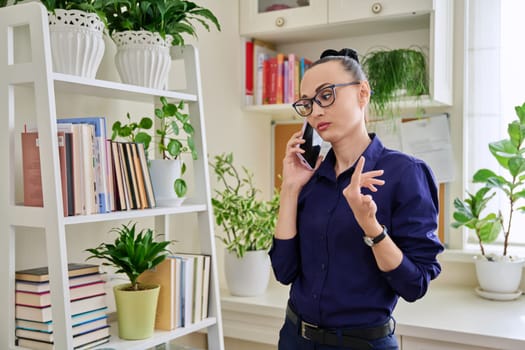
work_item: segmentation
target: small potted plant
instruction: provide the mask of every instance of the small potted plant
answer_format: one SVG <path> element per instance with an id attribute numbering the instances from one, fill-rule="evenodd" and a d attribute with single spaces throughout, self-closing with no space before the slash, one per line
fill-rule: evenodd
<path id="1" fill-rule="evenodd" d="M 105 47 L 103 36 L 106 18 L 102 10 L 102 0 L 90 0 L 86 1 L 76 0 L 41 0 L 40 2 L 46 7 L 48 14 L 53 69 L 55 72 L 80 76 L 90 78 L 95 78 L 96 74 L 104 53 Z M 0 7 L 6 6 L 8 1 L 1 1 Z M 15 0 L 15 5 L 23 0 Z"/>
<path id="2" fill-rule="evenodd" d="M 143 143 L 148 156 L 151 178 L 156 200 L 159 205 L 181 205 L 187 191 L 187 183 L 182 177 L 186 170 L 186 166 L 180 155 L 184 153 L 190 153 L 193 160 L 198 159 L 193 136 L 195 132 L 188 114 L 183 111 L 185 106 L 183 101 L 176 104 L 167 101 L 166 97 L 161 97 L 162 108 L 155 108 L 155 113 L 158 123 L 154 131 L 154 137 L 150 132 L 154 124 L 152 117 L 143 117 L 138 123 L 133 121 L 129 113 L 127 115 L 127 124 L 120 121 L 114 122 L 112 126 L 112 141 L 119 137 L 132 142 Z M 149 148 L 155 138 L 157 152 L 163 159 L 150 159 L 151 152 Z"/>
<path id="3" fill-rule="evenodd" d="M 380 49 L 374 50 L 366 54 L 362 59 L 362 65 L 367 77 L 373 91 L 370 101 L 372 107 L 378 116 L 394 115 L 394 110 L 393 106 L 403 96 L 409 96 L 418 99 L 423 95 L 427 95 L 429 93 L 426 57 L 423 50 L 416 48 L 398 49 Z"/>
<path id="4" fill-rule="evenodd" d="M 164 89 L 171 63 L 169 50 L 172 45 L 184 45 L 184 35 L 188 34 L 196 37 L 196 29 L 193 23 L 200 23 L 205 29 L 210 30 L 210 23 L 220 31 L 219 21 L 211 11 L 192 2 L 184 0 L 148 0 L 142 1 L 110 0 L 105 2 L 103 9 L 107 18 L 109 34 L 117 45 L 117 53 L 115 59 L 117 69 L 123 82 L 153 88 Z"/>
<path id="5" fill-rule="evenodd" d="M 253 296 L 262 294 L 266 289 L 269 279 L 270 267 L 268 251 L 271 246 L 279 207 L 279 195 L 276 190 L 271 200 L 265 201 L 258 198 L 259 190 L 255 188 L 253 181 L 253 174 L 246 167 L 242 167 L 242 174 L 233 163 L 233 153 L 216 155 L 210 164 L 222 189 L 215 189 L 212 204 L 217 225 L 221 226 L 224 232 L 223 236 L 218 237 L 225 245 L 226 252 L 225 259 L 225 271 L 228 288 L 233 295 L 244 296 Z"/>
<path id="6" fill-rule="evenodd" d="M 476 257 L 476 271 L 481 290 L 477 293 L 483 296 L 487 293 L 519 296 L 518 290 L 522 274 L 523 258 L 508 255 L 509 240 L 514 216 L 519 212 L 523 212 L 525 207 L 518 204 L 525 198 L 525 103 L 521 106 L 516 106 L 515 109 L 518 119 L 508 124 L 508 137 L 499 141 L 489 143 L 489 150 L 500 166 L 507 174 L 507 176 L 499 175 L 494 171 L 489 169 L 480 169 L 473 176 L 473 182 L 483 185 L 475 194 L 467 193 L 467 198 L 463 200 L 456 198 L 454 202 L 455 210 L 453 214 L 454 220 L 452 226 L 456 228 L 464 226 L 475 231 L 480 246 L 481 256 Z M 508 212 L 504 215 L 501 211 L 488 213 L 484 213 L 488 205 L 495 196 L 496 190 L 506 197 L 508 204 Z M 494 242 L 503 233 L 503 250 L 501 255 L 495 254 L 487 254 L 484 244 Z"/>
<path id="7" fill-rule="evenodd" d="M 137 281 L 140 275 L 147 270 L 152 269 L 163 261 L 171 253 L 167 248 L 171 241 L 155 241 L 153 229 L 143 229 L 137 232 L 136 223 L 130 223 L 113 228 L 109 232 L 118 234 L 113 243 L 102 243 L 95 248 L 85 249 L 91 254 L 86 260 L 97 258 L 103 260 L 102 265 L 110 266 L 116 268 L 116 273 L 125 273 L 130 282 L 113 287 L 117 309 L 119 337 L 132 340 L 150 338 L 153 333 L 157 301 L 160 285 L 143 285 Z"/>

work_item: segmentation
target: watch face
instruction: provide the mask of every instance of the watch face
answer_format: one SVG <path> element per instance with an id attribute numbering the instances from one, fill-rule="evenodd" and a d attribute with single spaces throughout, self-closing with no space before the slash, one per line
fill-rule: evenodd
<path id="1" fill-rule="evenodd" d="M 374 245 L 373 239 L 367 236 L 364 236 L 363 238 L 366 245 L 370 246 L 370 247 Z"/>

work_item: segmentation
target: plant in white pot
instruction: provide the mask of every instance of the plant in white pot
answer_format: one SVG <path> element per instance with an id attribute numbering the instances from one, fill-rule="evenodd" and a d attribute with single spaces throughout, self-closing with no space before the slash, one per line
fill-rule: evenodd
<path id="1" fill-rule="evenodd" d="M 149 131 L 155 126 L 152 117 L 143 117 L 138 123 L 133 121 L 129 113 L 127 115 L 127 122 L 115 121 L 112 126 L 112 141 L 119 137 L 132 142 L 143 143 L 147 153 L 150 173 L 156 201 L 159 205 L 176 206 L 181 205 L 187 192 L 187 183 L 182 177 L 187 169 L 182 157 L 182 153 L 190 153 L 193 160 L 198 159 L 194 141 L 194 131 L 189 114 L 184 112 L 185 105 L 183 101 L 176 104 L 167 101 L 166 97 L 160 97 L 162 107 L 154 109 L 157 120 L 153 137 Z M 152 159 L 150 147 L 155 142 L 157 153 L 162 159 Z"/>
<path id="2" fill-rule="evenodd" d="M 118 234 L 113 243 L 102 243 L 95 248 L 85 249 L 91 254 L 87 259 L 97 258 L 103 260 L 102 265 L 116 267 L 116 273 L 124 273 L 129 279 L 130 283 L 113 286 L 117 310 L 119 337 L 132 340 L 149 338 L 153 334 L 158 295 L 160 287 L 159 285 L 144 285 L 137 281 L 140 275 L 147 270 L 152 269 L 166 259 L 170 252 L 167 248 L 172 241 L 155 241 L 153 229 L 144 229 L 137 231 L 135 223 L 129 223 L 114 228 L 109 232 Z"/>
<path id="3" fill-rule="evenodd" d="M 264 293 L 268 285 L 270 273 L 270 266 L 268 251 L 271 246 L 279 207 L 279 195 L 276 190 L 273 196 L 268 202 L 258 198 L 259 190 L 255 188 L 253 181 L 253 175 L 246 167 L 242 167 L 242 174 L 233 163 L 233 153 L 216 155 L 210 165 L 213 168 L 221 189 L 215 189 L 212 204 L 217 225 L 222 227 L 224 235 L 218 237 L 225 245 L 225 273 L 228 286 L 231 294 L 241 296 L 255 296 Z"/>
<path id="4" fill-rule="evenodd" d="M 476 257 L 476 271 L 479 284 L 478 294 L 485 297 L 495 299 L 512 299 L 517 297 L 522 293 L 519 289 L 525 259 L 521 257 L 509 256 L 508 251 L 509 241 L 513 220 L 518 212 L 523 212 L 525 207 L 518 204 L 525 198 L 525 103 L 521 106 L 516 106 L 515 110 L 518 118 L 507 125 L 508 138 L 489 143 L 489 151 L 507 175 L 498 175 L 495 171 L 488 169 L 480 169 L 473 176 L 473 182 L 484 185 L 474 194 L 469 193 L 467 198 L 463 200 L 456 198 L 454 202 L 455 210 L 453 216 L 455 220 L 451 225 L 456 228 L 463 226 L 473 230 L 477 236 L 481 252 L 481 256 Z M 505 216 L 501 211 L 484 214 L 485 210 L 492 199 L 496 197 L 496 189 L 507 198 L 508 208 Z M 503 233 L 503 251 L 501 255 L 486 253 L 484 244 L 493 242 Z"/>
<path id="5" fill-rule="evenodd" d="M 196 29 L 193 22 L 200 23 L 205 29 L 210 30 L 210 21 L 220 32 L 220 25 L 217 19 L 211 11 L 192 2 L 184 0 L 143 0 L 139 1 L 117 0 L 104 0 L 105 4 L 103 9 L 107 18 L 109 34 L 117 45 L 117 53 L 115 61 L 119 74 L 123 82 L 158 89 L 164 89 L 171 63 L 170 50 L 171 45 L 184 45 L 183 35 L 189 34 L 196 37 Z"/>
<path id="6" fill-rule="evenodd" d="M 75 75 L 90 78 L 95 78 L 105 50 L 103 35 L 106 19 L 104 13 L 101 11 L 103 0 L 90 0 L 86 1 L 76 0 L 41 0 L 40 2 L 46 7 L 48 14 L 53 72 Z M 2 2 L 0 6 L 5 6 L 8 2 Z M 22 1 L 15 0 L 14 5 Z"/>

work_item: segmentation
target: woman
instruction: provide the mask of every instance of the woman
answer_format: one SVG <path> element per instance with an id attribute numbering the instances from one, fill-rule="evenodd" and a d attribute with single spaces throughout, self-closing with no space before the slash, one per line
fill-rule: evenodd
<path id="1" fill-rule="evenodd" d="M 275 275 L 282 284 L 292 284 L 285 323 L 280 332 L 279 350 L 308 349 L 399 349 L 393 332 L 396 325 L 391 315 L 399 296 L 408 301 L 416 301 L 426 293 L 429 282 L 439 274 L 441 269 L 435 257 L 444 249 L 436 236 L 438 205 L 438 195 L 432 172 L 422 161 L 407 155 L 384 147 L 378 137 L 366 131 L 365 116 L 371 91 L 354 50 L 344 49 L 340 51 L 328 50 L 307 70 L 301 83 L 301 98 L 293 104 L 295 109 L 332 147 L 324 160 L 319 159 L 314 171 L 308 170 L 299 160 L 296 154 L 305 152 L 298 146 L 304 142 L 299 131 L 287 143 L 284 161 L 279 215 L 273 244 L 270 254 Z"/>

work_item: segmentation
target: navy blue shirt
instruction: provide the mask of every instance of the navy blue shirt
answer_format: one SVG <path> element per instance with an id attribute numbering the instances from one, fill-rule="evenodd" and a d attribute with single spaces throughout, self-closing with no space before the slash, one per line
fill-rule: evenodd
<path id="1" fill-rule="evenodd" d="M 378 207 L 376 215 L 378 222 L 387 227 L 389 235 L 404 254 L 400 266 L 389 272 L 379 271 L 371 248 L 363 242 L 364 232 L 357 223 L 349 205 L 342 191 L 349 184 L 354 166 L 336 177 L 334 169 L 335 157 L 332 149 L 299 195 L 297 215 L 297 236 L 286 240 L 274 239 L 270 254 L 275 277 L 283 284 L 291 284 L 290 303 L 304 321 L 324 327 L 347 327 L 376 325 L 385 322 L 391 315 L 399 296 L 408 301 L 415 301 L 426 293 L 430 281 L 440 273 L 441 269 L 436 257 L 444 248 L 436 236 L 438 208 L 438 193 L 432 172 L 424 162 L 403 153 L 385 148 L 377 136 L 371 133 L 372 141 L 363 154 L 366 160 L 363 172 L 379 169 L 383 169 L 385 184 L 374 193 L 363 187 L 362 194 L 371 194 Z"/>

